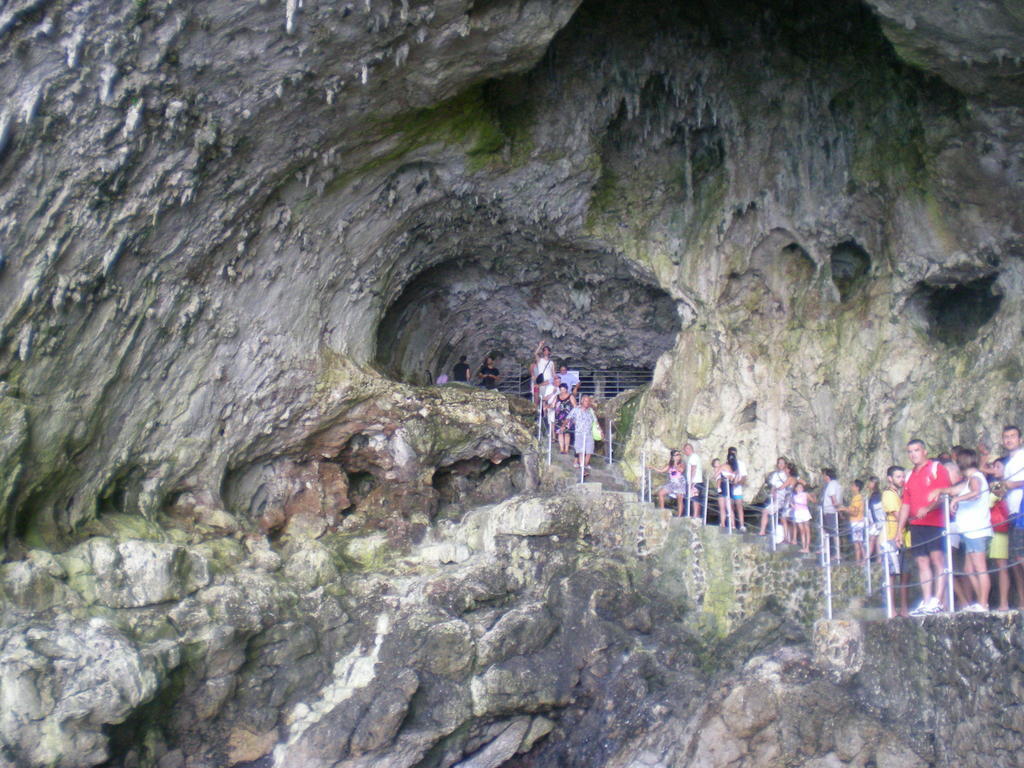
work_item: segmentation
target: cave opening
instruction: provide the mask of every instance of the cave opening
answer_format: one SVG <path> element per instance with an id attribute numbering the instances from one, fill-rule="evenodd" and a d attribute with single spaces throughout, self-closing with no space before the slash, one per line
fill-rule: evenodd
<path id="1" fill-rule="evenodd" d="M 411 383 L 432 383 L 441 372 L 449 375 L 463 354 L 474 374 L 487 354 L 496 356 L 505 392 L 528 392 L 528 367 L 539 341 L 549 342 L 555 362 L 582 372 L 583 384 L 610 396 L 647 380 L 659 357 L 674 345 L 681 323 L 675 301 L 648 277 L 616 255 L 599 251 L 555 246 L 457 257 L 424 270 L 410 280 L 388 308 L 377 330 L 376 363 L 391 377 Z"/>
<path id="2" fill-rule="evenodd" d="M 850 240 L 838 244 L 831 250 L 830 259 L 832 278 L 842 301 L 848 301 L 864 280 L 871 269 L 871 257 L 856 241 Z"/>
<path id="3" fill-rule="evenodd" d="M 927 332 L 932 339 L 951 347 L 961 346 L 976 338 L 981 328 L 993 318 L 999 310 L 1003 297 L 996 285 L 998 273 L 963 283 L 952 285 L 931 285 L 923 282 L 918 284 L 911 299 L 911 304 L 916 307 L 926 323 Z"/>

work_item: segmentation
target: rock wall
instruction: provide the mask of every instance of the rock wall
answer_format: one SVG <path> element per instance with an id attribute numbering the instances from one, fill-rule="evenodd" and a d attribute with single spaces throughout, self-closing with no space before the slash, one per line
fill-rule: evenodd
<path id="1" fill-rule="evenodd" d="M 1020 24 L 1010 4 L 956 17 L 947 3 L 689 4 L 530 1 L 526 3 L 223 3 L 194 8 L 170 2 L 60 3 L 22 0 L 3 11 L 0 215 L 0 380 L 4 382 L 2 523 L 11 541 L 53 530 L 65 538 L 107 506 L 152 515 L 182 491 L 218 498 L 226 478 L 262 455 L 291 453 L 314 433 L 355 418 L 348 409 L 365 395 L 376 348 L 414 349 L 414 365 L 443 366 L 462 350 L 477 358 L 494 342 L 516 359 L 546 332 L 569 335 L 556 353 L 615 349 L 616 331 L 629 340 L 631 316 L 600 291 L 608 270 L 582 270 L 566 295 L 563 276 L 545 263 L 608 263 L 617 275 L 667 292 L 684 327 L 659 366 L 629 448 L 699 437 L 712 453 L 735 442 L 758 467 L 785 451 L 804 465 L 883 466 L 911 433 L 945 445 L 1018 417 L 1021 213 L 1019 64 L 1008 54 Z M 499 269 L 446 290 L 493 297 L 518 322 L 488 330 L 480 312 L 455 313 L 444 334 L 454 348 L 397 326 L 382 343 L 379 324 L 415 279 L 437 265 L 490 264 L 502 260 L 539 265 L 533 274 Z M 560 324 L 566 300 L 583 309 L 589 325 Z M 635 352 L 644 365 L 659 346 Z"/>
<path id="2" fill-rule="evenodd" d="M 335 1 L 10 0 L 0 8 L 0 512 L 4 612 L 0 630 L 0 765 L 194 767 L 254 764 L 343 766 L 964 764 L 970 756 L 946 737 L 921 738 L 945 713 L 965 713 L 958 726 L 992 764 L 1012 763 L 1019 670 L 1005 660 L 1021 643 L 1011 619 L 941 623 L 868 626 L 816 660 L 806 637 L 814 572 L 659 519 L 615 496 L 541 498 L 527 405 L 465 388 L 414 387 L 388 379 L 499 345 L 513 358 L 550 334 L 556 353 L 656 366 L 654 381 L 619 422 L 627 463 L 692 438 L 707 458 L 736 443 L 755 476 L 783 453 L 806 469 L 881 470 L 914 434 L 943 447 L 1020 419 L 1024 181 L 1020 9 L 1008 0 L 977 5 L 907 0 L 665 2 L 592 0 Z M 982 685 L 997 711 L 993 728 L 946 698 Z M 914 681 L 915 698 L 901 697 L 882 677 L 894 667 Z M 956 681 L 921 663 L 955 651 Z M 961 628 L 999 650 L 975 654 L 954 639 Z M 640 524 L 653 556 L 633 556 Z"/>
<path id="3" fill-rule="evenodd" d="M 199 536 L 194 528 L 138 527 L 132 519 L 57 556 L 38 551 L 0 570 L 5 609 L 0 641 L 0 698 L 6 703 L 0 725 L 0 764 L 23 766 L 135 765 L 196 768 L 244 764 L 262 759 L 277 766 L 500 765 L 554 732 L 585 756 L 583 731 L 571 736 L 575 720 L 587 717 L 595 702 L 612 695 L 624 709 L 623 734 L 600 748 L 605 751 L 651 717 L 650 703 L 662 696 L 653 676 L 693 695 L 707 683 L 707 671 L 722 665 L 713 652 L 720 635 L 701 633 L 702 599 L 688 605 L 659 590 L 659 554 L 672 546 L 668 521 L 650 507 L 638 518 L 637 505 L 620 495 L 587 488 L 545 496 L 523 495 L 432 526 L 418 545 L 402 546 L 380 534 L 336 532 L 315 538 L 306 527 L 291 526 L 273 549 L 263 537 Z M 723 632 L 751 619 L 772 599 L 772 587 L 747 595 L 740 581 Z M 741 640 L 749 648 L 802 634 L 777 618 Z M 642 559 L 622 522 L 631 514 L 646 525 L 652 550 Z M 740 563 L 747 544 L 716 535 Z M 694 570 L 712 565 L 695 549 Z M 771 568 L 762 563 L 759 576 L 769 585 Z M 719 606 L 730 599 L 719 589 Z"/>

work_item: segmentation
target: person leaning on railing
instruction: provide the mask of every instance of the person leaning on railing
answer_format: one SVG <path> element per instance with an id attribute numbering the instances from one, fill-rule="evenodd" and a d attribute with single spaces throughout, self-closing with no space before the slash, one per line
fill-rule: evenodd
<path id="1" fill-rule="evenodd" d="M 947 568 L 943 537 L 943 513 L 939 501 L 930 497 L 932 491 L 951 485 L 949 474 L 939 462 L 929 459 L 923 441 L 915 438 L 908 442 L 907 451 L 913 467 L 905 482 L 900 515 L 898 539 L 909 526 L 911 538 L 911 549 L 917 565 L 922 592 L 922 602 L 911 612 L 913 616 L 940 612 L 946 588 L 946 579 L 940 578 Z"/>
<path id="2" fill-rule="evenodd" d="M 987 569 L 986 553 L 993 534 L 988 499 L 988 481 L 978 467 L 978 456 L 974 450 L 962 448 L 957 451 L 956 462 L 961 478 L 946 488 L 938 489 L 931 494 L 936 498 L 946 493 L 952 497 L 955 505 L 956 527 L 959 533 L 961 549 L 964 553 L 964 567 L 973 597 L 964 610 L 977 612 L 989 610 L 990 579 Z"/>

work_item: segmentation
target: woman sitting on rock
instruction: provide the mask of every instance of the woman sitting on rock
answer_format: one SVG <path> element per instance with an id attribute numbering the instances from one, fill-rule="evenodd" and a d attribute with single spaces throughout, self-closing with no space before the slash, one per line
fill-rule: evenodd
<path id="1" fill-rule="evenodd" d="M 669 461 L 666 466 L 660 469 L 654 469 L 657 473 L 668 474 L 668 482 L 658 490 L 659 509 L 665 509 L 665 500 L 667 496 L 675 496 L 677 503 L 677 516 L 683 516 L 683 501 L 687 493 L 686 480 L 686 469 L 684 460 L 681 451 L 672 450 Z"/>
<path id="2" fill-rule="evenodd" d="M 575 431 L 574 449 L 577 456 L 574 462 L 574 467 L 584 466 L 584 477 L 589 476 L 589 462 L 594 450 L 595 442 L 593 434 L 593 428 L 597 418 L 592 406 L 592 398 L 588 395 L 584 395 L 579 406 L 572 408 L 568 418 Z"/>

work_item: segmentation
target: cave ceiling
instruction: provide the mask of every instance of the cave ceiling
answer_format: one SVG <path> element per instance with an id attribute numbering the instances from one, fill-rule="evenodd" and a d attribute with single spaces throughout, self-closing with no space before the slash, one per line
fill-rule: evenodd
<path id="1" fill-rule="evenodd" d="M 152 511 L 186 488 L 219 493 L 225 475 L 269 454 L 284 453 L 346 416 L 362 379 L 449 365 L 460 350 L 476 358 L 493 346 L 527 349 L 544 333 L 557 338 L 571 357 L 620 366 L 624 346 L 657 372 L 642 412 L 645 428 L 668 436 L 738 442 L 756 458 L 787 450 L 840 462 L 888 454 L 919 425 L 944 439 L 1004 415 L 992 404 L 1018 397 L 1024 174 L 1020 11 L 1008 0 L 970 13 L 954 2 L 630 2 L 316 2 L 296 3 L 24 2 L 0 10 L 0 370 L 5 438 L 0 524 L 39 517 L 67 530 L 93 515 L 112 485 L 131 485 L 137 510 Z M 435 324 L 460 301 L 468 312 L 450 327 L 400 321 L 420 290 L 440 301 Z M 938 332 L 943 317 L 998 296 L 996 313 L 974 312 L 970 334 Z M 980 389 L 934 400 L 964 368 L 976 372 Z M 379 350 L 412 349 L 401 361 Z M 747 423 L 750 402 L 763 417 Z"/>

